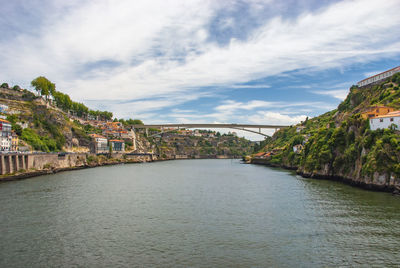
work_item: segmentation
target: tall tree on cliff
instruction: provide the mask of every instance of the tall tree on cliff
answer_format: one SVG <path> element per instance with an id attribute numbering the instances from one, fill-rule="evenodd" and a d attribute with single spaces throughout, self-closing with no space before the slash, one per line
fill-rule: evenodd
<path id="1" fill-rule="evenodd" d="M 56 91 L 55 90 L 55 84 L 50 81 L 46 78 L 42 76 L 39 76 L 30 83 L 41 96 L 45 96 L 47 101 L 49 95 L 54 95 Z"/>

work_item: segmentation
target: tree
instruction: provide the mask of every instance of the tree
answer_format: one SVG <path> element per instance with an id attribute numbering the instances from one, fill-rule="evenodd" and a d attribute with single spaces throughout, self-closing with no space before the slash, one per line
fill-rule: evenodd
<path id="1" fill-rule="evenodd" d="M 49 95 L 54 95 L 55 93 L 55 84 L 51 82 L 46 78 L 42 76 L 39 76 L 31 82 L 31 84 L 35 89 L 35 90 L 43 96 L 47 96 L 46 97 L 47 100 Z"/>

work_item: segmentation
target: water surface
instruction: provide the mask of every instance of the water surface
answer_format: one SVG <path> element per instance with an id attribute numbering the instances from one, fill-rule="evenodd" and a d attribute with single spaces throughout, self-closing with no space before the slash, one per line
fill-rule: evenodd
<path id="1" fill-rule="evenodd" d="M 129 164 L 66 172 L 19 181 L 0 184 L 0 267 L 310 267 L 333 266 L 400 266 L 400 197 L 389 194 L 366 191 L 335 182 L 300 178 L 288 171 L 253 165 L 245 165 L 236 160 L 183 160 L 141 164 Z"/>

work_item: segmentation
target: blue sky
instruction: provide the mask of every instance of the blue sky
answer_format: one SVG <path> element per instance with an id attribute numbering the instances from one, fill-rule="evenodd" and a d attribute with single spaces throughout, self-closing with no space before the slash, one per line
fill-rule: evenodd
<path id="1" fill-rule="evenodd" d="M 152 0 L 147 1 L 69 0 L 16 0 L 12 1 L 0 0 L 0 61 L 2 65 L 0 81 L 29 88 L 30 81 L 41 74 L 56 83 L 57 89 L 95 109 L 106 109 L 123 118 L 139 118 L 148 123 L 231 123 L 292 124 L 335 108 L 346 95 L 350 86 L 370 75 L 400 65 L 400 2 L 396 0 L 374 1 L 322 1 L 226 0 L 214 1 L 194 0 L 178 1 Z"/>

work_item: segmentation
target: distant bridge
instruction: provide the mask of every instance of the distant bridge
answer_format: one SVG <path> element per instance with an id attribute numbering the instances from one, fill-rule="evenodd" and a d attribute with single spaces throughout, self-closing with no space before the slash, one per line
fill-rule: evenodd
<path id="1" fill-rule="evenodd" d="M 284 125 L 269 125 L 247 124 L 160 124 L 142 125 L 136 124 L 131 126 L 135 129 L 146 129 L 146 133 L 149 128 L 161 129 L 161 133 L 157 133 L 159 134 L 171 131 L 171 130 L 164 131 L 165 128 L 169 129 L 172 128 L 178 129 L 193 128 L 227 128 L 245 131 L 258 134 L 267 137 L 269 136 L 261 132 L 261 129 L 273 129 L 277 130 L 282 128 L 289 127 Z M 253 129 L 258 129 L 258 131 L 252 130 Z"/>

